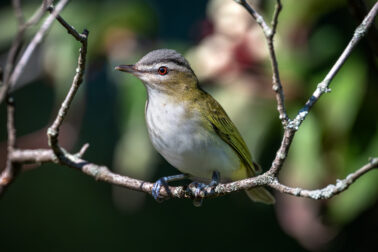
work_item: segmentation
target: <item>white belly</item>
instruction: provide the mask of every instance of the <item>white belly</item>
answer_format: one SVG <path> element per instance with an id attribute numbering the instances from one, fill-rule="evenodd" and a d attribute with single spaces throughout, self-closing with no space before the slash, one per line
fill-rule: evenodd
<path id="1" fill-rule="evenodd" d="M 190 175 L 198 179 L 207 180 L 211 179 L 213 171 L 219 171 L 222 180 L 228 180 L 236 170 L 240 168 L 240 160 L 236 153 L 214 132 L 206 129 L 198 118 L 198 114 L 186 113 L 185 104 L 172 104 L 166 96 L 160 93 L 159 95 L 149 94 L 149 99 L 146 111 L 146 119 L 149 135 L 153 145 L 160 154 L 173 166 L 182 172 Z"/>

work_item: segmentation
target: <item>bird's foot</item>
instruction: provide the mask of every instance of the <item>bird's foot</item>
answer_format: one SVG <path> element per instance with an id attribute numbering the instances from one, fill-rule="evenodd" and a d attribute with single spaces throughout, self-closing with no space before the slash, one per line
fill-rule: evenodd
<path id="1" fill-rule="evenodd" d="M 175 175 L 171 176 L 163 177 L 159 179 L 155 182 L 151 191 L 151 193 L 153 197 L 156 201 L 160 203 L 167 199 L 169 199 L 172 194 L 170 190 L 169 191 L 169 187 L 168 183 L 174 181 L 182 180 L 187 178 L 187 175 L 185 174 L 178 174 L 180 175 Z M 164 187 L 168 195 L 169 196 L 164 196 L 160 194 L 160 191 L 162 186 Z"/>
<path id="2" fill-rule="evenodd" d="M 166 189 L 168 186 L 168 185 L 166 177 L 161 177 L 163 178 L 158 179 L 154 184 L 151 192 L 154 199 L 159 203 L 163 201 L 166 197 L 160 195 L 160 190 L 163 185 Z M 168 190 L 167 191 L 168 193 Z"/>
<path id="3" fill-rule="evenodd" d="M 211 195 L 215 194 L 215 188 L 219 183 L 220 177 L 219 172 L 214 171 L 213 174 L 211 182 L 208 184 L 197 182 L 193 182 L 188 185 L 188 190 L 192 193 L 194 197 L 193 202 L 194 206 L 198 206 L 197 207 L 201 206 L 203 202 L 203 198 L 207 196 L 211 196 Z"/>

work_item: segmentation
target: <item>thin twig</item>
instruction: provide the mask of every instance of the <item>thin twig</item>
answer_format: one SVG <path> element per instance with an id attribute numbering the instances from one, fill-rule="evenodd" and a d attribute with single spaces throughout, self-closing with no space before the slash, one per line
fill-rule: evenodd
<path id="1" fill-rule="evenodd" d="M 41 5 L 37 10 L 29 19 L 25 24 L 26 27 L 29 27 L 39 22 L 40 20 L 43 16 L 50 5 L 52 4 L 53 0 L 43 0 L 42 4 Z"/>
<path id="2" fill-rule="evenodd" d="M 44 0 L 42 4 L 29 20 L 25 24 L 24 20 L 19 18 L 19 22 L 18 31 L 12 43 L 11 48 L 9 51 L 5 65 L 5 69 L 4 73 L 3 84 L 0 88 L 0 105 L 7 95 L 10 89 L 11 84 L 10 81 L 10 77 L 12 73 L 17 56 L 20 51 L 23 41 L 26 30 L 31 26 L 37 23 L 41 19 L 47 8 L 46 6 L 52 2 L 52 0 Z M 13 5 L 18 16 L 22 15 L 21 6 L 19 0 L 14 0 Z"/>
<path id="3" fill-rule="evenodd" d="M 285 99 L 284 95 L 278 67 L 278 63 L 275 51 L 274 44 L 274 36 L 275 36 L 278 23 L 278 17 L 282 9 L 282 5 L 280 0 L 277 1 L 272 21 L 272 28 L 270 36 L 267 37 L 267 41 L 271 62 L 272 72 L 273 70 L 272 81 L 273 84 L 272 89 L 274 90 L 277 103 L 277 109 L 279 113 L 279 117 L 284 128 L 288 123 L 289 118 L 288 117 L 285 106 Z"/>
<path id="4" fill-rule="evenodd" d="M 14 9 L 16 17 L 18 21 L 19 25 L 20 26 L 24 25 L 25 21 L 21 6 L 20 0 L 12 0 L 13 9 Z"/>
<path id="5" fill-rule="evenodd" d="M 308 100 L 305 105 L 299 112 L 295 118 L 289 123 L 288 128 L 292 129 L 297 130 L 303 121 L 306 117 L 313 106 L 318 100 L 320 96 L 331 91 L 329 87 L 330 84 L 333 79 L 347 59 L 355 47 L 358 43 L 366 34 L 369 28 L 372 24 L 378 11 L 378 3 L 377 1 L 362 22 L 356 29 L 350 41 L 336 62 L 326 76 L 317 86 L 311 97 Z"/>
<path id="6" fill-rule="evenodd" d="M 276 153 L 276 155 L 268 172 L 271 176 L 276 177 L 281 169 L 288 155 L 291 144 L 295 135 L 295 131 L 288 128 L 284 130 L 284 132 L 280 147 Z"/>
<path id="7" fill-rule="evenodd" d="M 13 178 L 18 171 L 17 169 L 18 169 L 19 164 L 14 163 L 11 158 L 11 155 L 16 145 L 16 131 L 14 121 L 14 109 L 15 111 L 13 98 L 9 97 L 7 103 L 7 132 L 8 136 L 7 143 L 7 157 L 5 169 L 1 172 L 0 177 L 0 195 L 4 190 L 11 182 Z"/>
<path id="8" fill-rule="evenodd" d="M 78 89 L 83 80 L 86 63 L 87 45 L 87 41 L 89 32 L 85 28 L 82 34 L 80 34 L 61 17 L 62 16 L 57 15 L 56 18 L 68 32 L 70 34 L 77 40 L 82 44 L 79 52 L 78 65 L 76 69 L 76 73 L 72 82 L 71 87 L 67 95 L 60 108 L 56 118 L 53 123 L 49 128 L 47 132 L 48 139 L 49 145 L 52 149 L 55 154 L 57 159 L 56 161 L 63 164 L 71 161 L 66 158 L 66 154 L 65 150 L 60 147 L 58 142 L 59 130 L 62 123 L 68 111 Z M 55 12 L 51 8 L 50 11 Z"/>
<path id="9" fill-rule="evenodd" d="M 280 183 L 276 179 L 273 183 L 269 184 L 270 187 L 279 191 L 280 192 L 288 194 L 295 196 L 300 197 L 310 198 L 315 200 L 324 199 L 328 199 L 344 191 L 360 177 L 364 174 L 371 170 L 378 168 L 378 158 L 373 158 L 370 162 L 366 164 L 355 172 L 350 174 L 344 179 L 336 181 L 336 184 L 330 184 L 325 187 L 321 189 L 311 190 L 307 190 L 300 188 L 295 188 L 289 187 Z"/>
<path id="10" fill-rule="evenodd" d="M 62 11 L 66 4 L 67 4 L 68 0 L 61 0 L 57 5 L 53 13 L 47 18 L 33 38 L 27 47 L 21 58 L 17 64 L 11 76 L 9 81 L 10 89 L 14 91 L 15 85 L 29 60 L 36 47 L 41 43 L 46 33 L 49 29 L 53 23 L 57 15 Z"/>
<path id="11" fill-rule="evenodd" d="M 284 100 L 284 95 L 279 73 L 278 64 L 275 51 L 274 44 L 274 36 L 275 36 L 278 23 L 278 18 L 282 8 L 281 0 L 277 0 L 272 20 L 272 28 L 270 28 L 264 18 L 251 6 L 244 0 L 234 0 L 246 9 L 260 26 L 265 36 L 267 44 L 270 57 L 271 65 L 273 74 L 272 77 L 272 89 L 274 90 L 277 103 L 277 109 L 279 113 L 279 117 L 283 126 L 287 126 L 289 119 L 286 110 Z"/>
<path id="12" fill-rule="evenodd" d="M 81 34 L 78 32 L 77 32 L 75 28 L 67 23 L 60 15 L 57 15 L 56 18 L 63 27 L 66 28 L 67 32 L 73 36 L 76 40 L 82 43 L 83 42 L 86 40 L 87 40 L 87 35 L 83 34 Z M 53 13 L 54 9 L 55 8 L 49 7 L 48 10 L 51 13 Z"/>
<path id="13" fill-rule="evenodd" d="M 246 0 L 233 0 L 237 3 L 244 7 L 256 21 L 259 24 L 263 31 L 265 36 L 268 37 L 272 32 L 271 28 L 269 26 L 266 22 L 262 15 L 261 15 L 253 8 L 248 4 Z"/>
<path id="14" fill-rule="evenodd" d="M 273 39 L 277 26 L 279 13 L 282 8 L 280 0 L 277 1 L 272 21 L 272 29 L 270 30 L 266 28 L 267 24 L 261 15 L 260 15 L 244 0 L 234 0 L 243 6 L 252 16 L 261 27 L 266 37 L 273 69 L 273 88 L 276 92 L 277 107 L 282 123 L 284 126 L 284 135 L 279 149 L 268 172 L 269 175 L 276 177 L 283 165 L 289 152 L 290 146 L 296 132 L 311 108 L 323 93 L 329 92 L 329 85 L 333 78 L 336 74 L 361 38 L 366 34 L 368 29 L 372 23 L 377 13 L 378 3 L 375 4 L 363 21 L 356 29 L 350 42 L 335 64 L 322 82 L 318 86 L 310 98 L 296 116 L 294 120 L 290 120 L 287 115 L 284 105 L 284 96 L 279 76 L 279 72 L 274 48 Z"/>

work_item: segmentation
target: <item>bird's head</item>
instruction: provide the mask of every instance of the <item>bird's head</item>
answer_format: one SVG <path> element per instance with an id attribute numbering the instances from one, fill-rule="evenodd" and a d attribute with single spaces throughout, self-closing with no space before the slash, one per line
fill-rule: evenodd
<path id="1" fill-rule="evenodd" d="M 152 89 L 175 94 L 191 90 L 193 88 L 197 88 L 197 84 L 198 80 L 186 59 L 174 50 L 168 49 L 160 49 L 149 52 L 134 65 L 120 65 L 114 68 L 117 70 L 133 74 L 143 82 L 148 90 Z"/>

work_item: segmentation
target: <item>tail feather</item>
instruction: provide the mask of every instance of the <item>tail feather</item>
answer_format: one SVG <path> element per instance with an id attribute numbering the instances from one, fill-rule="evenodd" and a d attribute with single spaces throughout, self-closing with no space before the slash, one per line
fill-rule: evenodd
<path id="1" fill-rule="evenodd" d="M 268 204 L 273 204 L 275 203 L 275 199 L 273 195 L 266 189 L 262 187 L 256 187 L 258 188 L 254 188 L 247 190 L 246 191 L 246 192 L 249 198 L 254 201 L 263 203 Z"/>

